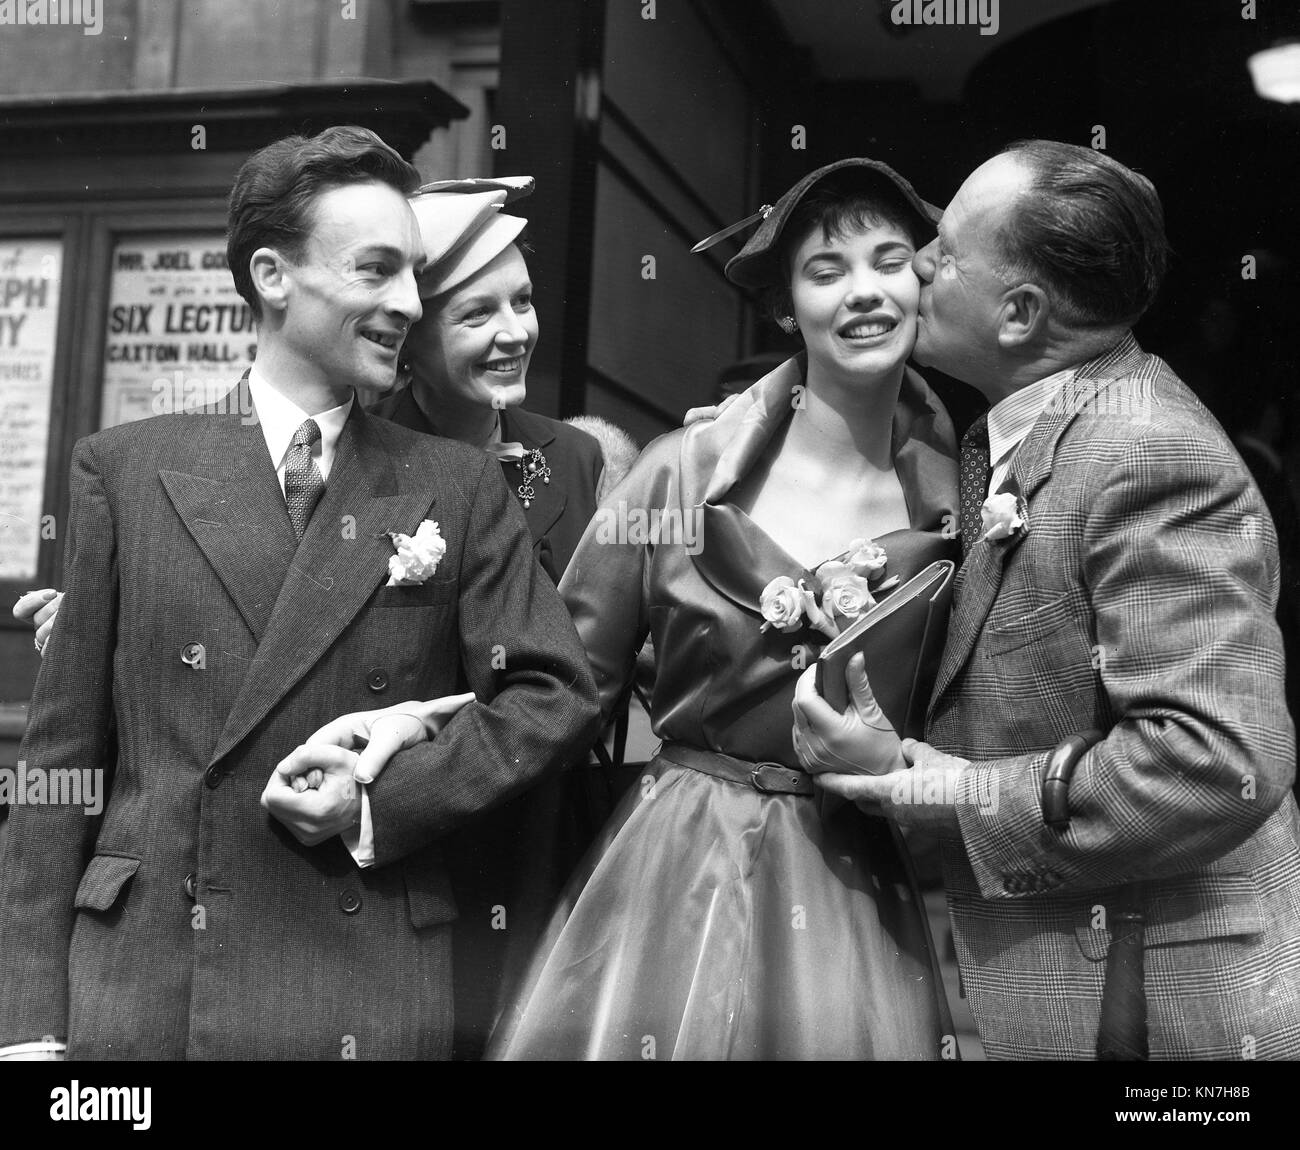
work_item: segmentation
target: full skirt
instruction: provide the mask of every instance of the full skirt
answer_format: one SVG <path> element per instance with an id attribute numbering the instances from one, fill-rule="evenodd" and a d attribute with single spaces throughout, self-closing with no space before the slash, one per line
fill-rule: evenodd
<path id="1" fill-rule="evenodd" d="M 670 762 L 662 753 L 648 764 L 569 883 L 514 1000 L 498 1023 L 486 1056 L 497 1059 L 779 1059 L 924 1060 L 956 1057 L 956 1045 L 924 912 L 900 838 L 891 824 L 846 805 L 826 815 L 816 797 L 768 794 Z"/>

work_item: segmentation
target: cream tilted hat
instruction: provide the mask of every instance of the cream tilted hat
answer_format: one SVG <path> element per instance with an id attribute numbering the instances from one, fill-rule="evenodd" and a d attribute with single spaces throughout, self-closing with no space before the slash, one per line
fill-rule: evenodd
<path id="1" fill-rule="evenodd" d="M 501 213 L 502 206 L 531 193 L 536 183 L 532 177 L 504 177 L 499 179 L 441 181 L 422 186 L 409 200 L 418 221 L 424 243 L 427 265 L 419 280 L 419 294 L 424 300 L 440 295 L 463 283 L 489 264 L 515 240 L 526 225 L 523 218 Z"/>

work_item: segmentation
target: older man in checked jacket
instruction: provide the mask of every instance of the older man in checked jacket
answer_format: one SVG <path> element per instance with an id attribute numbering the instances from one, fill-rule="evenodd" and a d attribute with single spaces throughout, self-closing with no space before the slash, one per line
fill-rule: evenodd
<path id="1" fill-rule="evenodd" d="M 1300 1057 L 1300 816 L 1290 790 L 1295 768 L 1294 728 L 1285 704 L 1282 647 L 1276 620 L 1278 557 L 1274 527 L 1256 485 L 1219 425 L 1163 361 L 1142 351 L 1129 330 L 1155 297 L 1167 253 L 1160 204 L 1151 183 L 1108 157 L 1073 145 L 1036 141 L 1016 146 L 978 168 L 947 207 L 934 242 L 914 260 L 922 283 L 917 358 L 977 386 L 993 404 L 962 442 L 963 565 L 923 743 L 906 743 L 806 697 L 795 718 L 808 769 L 825 772 L 829 748 L 875 774 L 821 774 L 823 785 L 906 824 L 926 826 L 944 835 L 944 873 L 963 983 L 987 1055 L 1005 1059 L 1276 1059 Z M 1053 760 L 1075 764 L 1063 804 L 1058 783 L 1043 786 Z M 870 711 L 869 689 L 859 684 L 859 711 Z"/>

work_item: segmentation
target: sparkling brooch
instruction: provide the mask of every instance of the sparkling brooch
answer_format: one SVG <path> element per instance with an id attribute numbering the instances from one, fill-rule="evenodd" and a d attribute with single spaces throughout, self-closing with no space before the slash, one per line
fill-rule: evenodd
<path id="1" fill-rule="evenodd" d="M 536 495 L 534 483 L 539 478 L 543 484 L 550 485 L 551 471 L 544 455 L 540 449 L 532 449 L 525 452 L 522 458 L 517 461 L 516 465 L 523 474 L 523 482 L 517 487 L 517 492 L 525 508 L 529 508 Z"/>

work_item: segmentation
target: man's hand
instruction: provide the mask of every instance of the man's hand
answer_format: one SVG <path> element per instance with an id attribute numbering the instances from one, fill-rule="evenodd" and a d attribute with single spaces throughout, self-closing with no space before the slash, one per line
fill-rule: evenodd
<path id="1" fill-rule="evenodd" d="M 354 751 L 322 743 L 300 746 L 277 765 L 261 797 L 261 805 L 304 845 L 314 846 L 357 825 L 361 817 L 361 789 L 353 776 L 359 756 Z"/>
<path id="2" fill-rule="evenodd" d="M 866 673 L 864 656 L 860 653 L 852 658 L 844 671 L 851 704 L 843 713 L 836 712 L 817 692 L 815 686 L 816 666 L 809 667 L 798 680 L 792 704 L 794 719 L 794 747 L 804 769 L 815 775 L 826 772 L 877 775 L 904 769 L 899 737 L 875 700 Z"/>
<path id="3" fill-rule="evenodd" d="M 13 608 L 13 615 L 17 620 L 29 622 L 36 628 L 35 645 L 37 651 L 43 654 L 43 649 L 52 631 L 55 618 L 63 597 L 62 593 L 53 588 L 47 588 L 23 594 Z"/>
<path id="4" fill-rule="evenodd" d="M 968 761 L 938 750 L 926 743 L 907 738 L 900 744 L 904 760 L 912 769 L 878 775 L 822 773 L 814 780 L 826 790 L 857 803 L 867 813 L 891 818 L 901 826 L 914 827 L 934 834 L 952 837 L 960 837 L 960 825 L 956 810 L 957 785 L 960 774 L 970 765 Z"/>
<path id="5" fill-rule="evenodd" d="M 351 713 L 334 719 L 307 738 L 306 745 L 331 745 L 359 752 L 354 771 L 354 779 L 361 784 L 373 782 L 395 754 L 426 740 L 432 740 L 461 708 L 476 699 L 473 692 L 425 701 L 409 701 L 378 709 Z M 309 786 L 314 785 L 314 776 L 310 773 L 303 776 Z"/>

